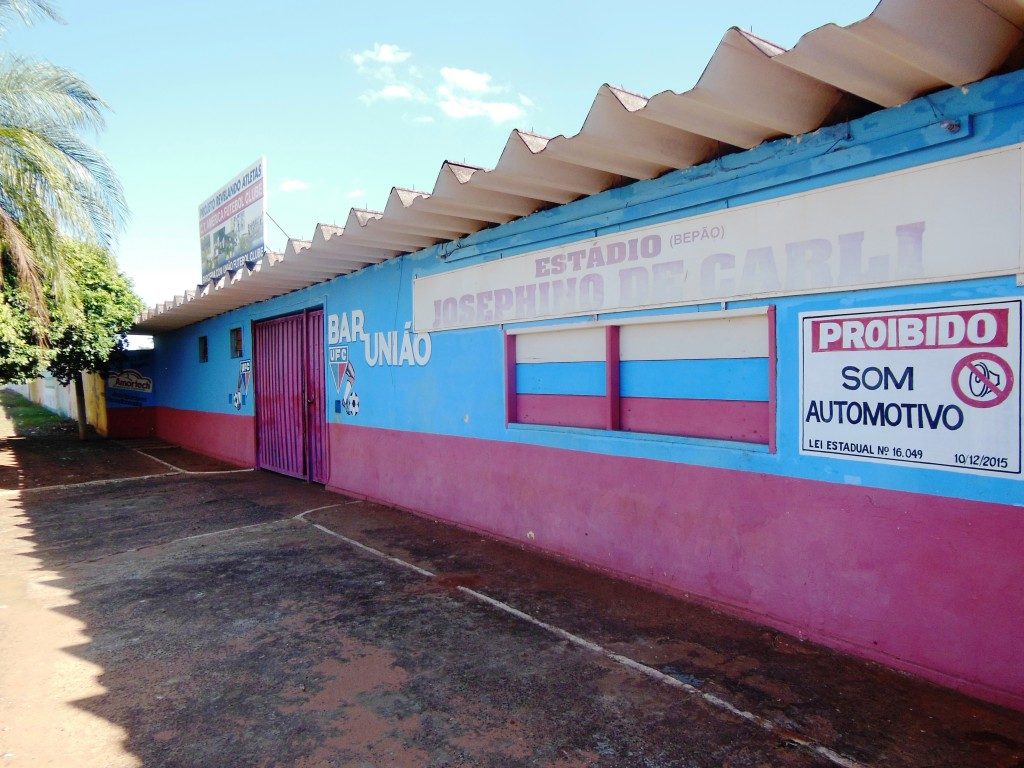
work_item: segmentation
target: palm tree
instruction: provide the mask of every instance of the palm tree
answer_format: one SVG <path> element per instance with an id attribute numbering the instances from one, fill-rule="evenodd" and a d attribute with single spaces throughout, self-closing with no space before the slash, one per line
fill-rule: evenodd
<path id="1" fill-rule="evenodd" d="M 16 279 L 30 311 L 42 330 L 47 326 L 47 285 L 52 292 L 50 300 L 72 312 L 67 270 L 62 267 L 61 239 L 67 237 L 108 248 L 127 215 L 122 187 L 106 158 L 82 138 L 84 134 L 98 132 L 104 125 L 103 114 L 107 106 L 84 80 L 68 70 L 46 62 L 0 55 L 0 268 L 0 285 L 5 275 Z M 54 7 L 45 0 L 0 0 L 0 35 L 10 19 L 30 24 L 37 19 L 61 20 Z"/>

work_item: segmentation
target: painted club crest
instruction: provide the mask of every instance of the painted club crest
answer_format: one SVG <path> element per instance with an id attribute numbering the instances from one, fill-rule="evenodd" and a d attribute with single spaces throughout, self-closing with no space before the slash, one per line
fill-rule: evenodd
<path id="1" fill-rule="evenodd" d="M 341 405 L 345 412 L 351 416 L 358 415 L 360 408 L 360 401 L 359 396 L 355 389 L 356 374 L 354 366 L 349 358 L 348 347 L 331 347 L 330 352 L 330 366 L 334 383 L 336 390 L 342 394 Z"/>
<path id="2" fill-rule="evenodd" d="M 241 410 L 242 406 L 246 403 L 248 390 L 251 377 L 251 360 L 240 360 L 238 379 L 237 377 L 235 392 L 229 395 L 229 403 L 237 410 Z"/>

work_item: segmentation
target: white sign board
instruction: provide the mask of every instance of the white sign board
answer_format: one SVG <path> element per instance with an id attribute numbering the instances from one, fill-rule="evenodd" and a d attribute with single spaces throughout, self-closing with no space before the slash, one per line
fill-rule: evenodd
<path id="1" fill-rule="evenodd" d="M 1024 272 L 1021 251 L 1022 148 L 1015 146 L 718 212 L 606 235 L 414 280 L 414 327 L 420 332 L 624 310 L 913 283 Z"/>
<path id="2" fill-rule="evenodd" d="M 123 371 L 109 374 L 107 382 L 107 387 L 111 389 L 120 389 L 138 392 L 149 393 L 153 393 L 153 380 L 134 369 L 127 369 Z"/>
<path id="3" fill-rule="evenodd" d="M 1021 298 L 970 303 L 875 308 L 858 312 L 801 314 L 801 453 L 946 468 L 977 474 L 1021 477 Z"/>
<path id="4" fill-rule="evenodd" d="M 265 175 L 266 158 L 260 158 L 199 206 L 202 274 L 201 283 L 219 277 L 227 271 L 238 270 L 244 263 L 259 260 L 264 254 L 264 225 L 266 192 Z"/>

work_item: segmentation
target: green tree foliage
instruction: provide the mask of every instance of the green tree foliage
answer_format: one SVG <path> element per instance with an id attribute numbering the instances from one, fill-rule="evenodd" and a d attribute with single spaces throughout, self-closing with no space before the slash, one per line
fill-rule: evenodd
<path id="1" fill-rule="evenodd" d="M 28 304 L 18 285 L 14 280 L 9 279 L 4 281 L 0 294 L 0 383 L 21 383 L 37 377 L 45 371 L 49 356 L 49 351 L 38 343 L 41 331 L 38 321 L 28 312 Z"/>
<path id="2" fill-rule="evenodd" d="M 46 330 L 42 330 L 15 282 L 9 280 L 4 287 L 4 301 L 0 305 L 0 382 L 21 382 L 37 377 L 48 368 L 60 382 L 69 383 L 79 371 L 103 371 L 110 356 L 124 349 L 126 334 L 142 306 L 129 281 L 117 268 L 112 258 L 105 251 L 91 245 L 66 241 L 59 246 L 71 289 L 62 302 L 51 299 L 48 309 L 50 321 Z"/>
<path id="3" fill-rule="evenodd" d="M 67 252 L 63 257 L 68 263 L 74 291 L 74 306 L 59 309 L 54 305 L 50 334 L 51 359 L 48 368 L 60 382 L 66 384 L 80 371 L 103 371 L 111 355 L 124 349 L 126 336 L 143 306 L 127 277 L 119 272 L 113 259 L 104 251 L 92 245 L 66 242 L 63 247 Z"/>

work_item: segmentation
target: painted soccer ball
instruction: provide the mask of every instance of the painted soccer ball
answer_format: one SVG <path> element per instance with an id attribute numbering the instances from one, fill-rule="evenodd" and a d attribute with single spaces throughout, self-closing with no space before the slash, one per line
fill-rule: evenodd
<path id="1" fill-rule="evenodd" d="M 240 410 L 242 403 L 242 398 L 241 393 L 235 392 L 232 397 L 232 403 L 236 410 Z"/>
<path id="2" fill-rule="evenodd" d="M 360 402 L 358 394 L 356 392 L 352 392 L 345 401 L 344 404 L 345 411 L 350 415 L 354 416 L 358 414 L 360 409 Z"/>

